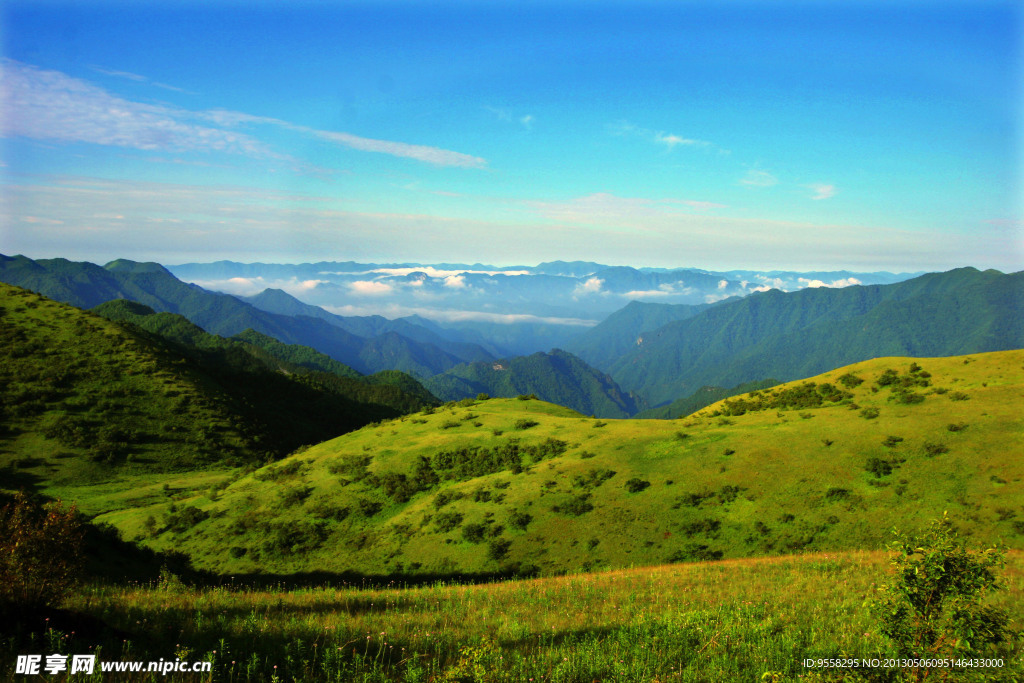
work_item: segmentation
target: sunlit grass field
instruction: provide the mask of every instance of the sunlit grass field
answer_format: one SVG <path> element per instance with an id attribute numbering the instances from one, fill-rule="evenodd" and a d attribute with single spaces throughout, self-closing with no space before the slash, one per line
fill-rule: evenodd
<path id="1" fill-rule="evenodd" d="M 887 552 L 828 553 L 662 566 L 477 585 L 440 584 L 424 587 L 334 587 L 254 589 L 230 584 L 216 588 L 190 588 L 173 581 L 147 586 L 86 588 L 74 597 L 66 607 L 101 618 L 126 635 L 101 647 L 101 660 L 135 660 L 179 657 L 214 662 L 210 676 L 180 675 L 180 680 L 409 681 L 755 681 L 772 672 L 780 680 L 803 680 L 823 672 L 803 667 L 803 659 L 823 657 L 882 658 L 892 653 L 868 605 L 888 573 Z M 1013 616 L 1015 628 L 1024 627 L 1024 553 L 1011 552 L 1002 575 L 1005 588 L 992 602 Z M 1019 649 L 1001 668 L 986 673 L 1017 681 L 1024 673 Z M 98 643 L 78 632 L 62 642 L 66 652 L 85 653 Z M 891 680 L 896 671 L 875 670 L 875 680 Z M 118 680 L 140 680 L 146 677 L 118 674 Z"/>

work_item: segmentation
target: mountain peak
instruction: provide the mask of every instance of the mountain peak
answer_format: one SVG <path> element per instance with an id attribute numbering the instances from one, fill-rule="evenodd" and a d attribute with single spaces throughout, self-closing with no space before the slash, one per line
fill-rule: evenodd
<path id="1" fill-rule="evenodd" d="M 137 262 L 126 259 L 117 259 L 106 264 L 104 267 L 107 271 L 123 273 L 159 273 L 168 275 L 173 277 L 169 271 L 160 264 L 155 262 Z"/>

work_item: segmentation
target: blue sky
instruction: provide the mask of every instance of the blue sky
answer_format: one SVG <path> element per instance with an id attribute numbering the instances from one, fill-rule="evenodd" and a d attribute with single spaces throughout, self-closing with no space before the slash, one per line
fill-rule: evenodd
<path id="1" fill-rule="evenodd" d="M 1023 9 L 1015 2 L 435 3 L 48 2 L 5 2 L 2 11 L 0 252 L 104 261 L 119 257 L 174 262 L 352 260 L 528 264 L 557 259 L 649 266 L 920 271 L 968 265 L 1018 271 L 1022 266 Z"/>

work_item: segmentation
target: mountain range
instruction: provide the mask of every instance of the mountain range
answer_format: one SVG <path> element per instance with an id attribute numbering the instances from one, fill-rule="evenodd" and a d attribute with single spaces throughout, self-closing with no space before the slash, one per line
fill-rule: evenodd
<path id="1" fill-rule="evenodd" d="M 1024 347 L 1024 275 L 965 268 L 915 277 L 891 284 L 813 287 L 787 292 L 771 289 L 694 305 L 632 301 L 591 327 L 576 327 L 576 334 L 546 348 L 541 354 L 501 353 L 532 325 L 539 339 L 551 326 L 533 321 L 519 324 L 479 321 L 444 322 L 420 317 L 340 316 L 274 288 L 246 297 L 213 292 L 180 280 L 160 264 L 118 260 L 102 266 L 56 259 L 35 261 L 22 257 L 0 256 L 0 279 L 78 306 L 89 307 L 117 298 L 137 301 L 159 312 L 181 314 L 204 331 L 225 337 L 254 333 L 286 344 L 307 346 L 364 375 L 390 370 L 410 373 L 444 401 L 471 398 L 480 393 L 507 397 L 530 394 L 597 417 L 671 416 L 738 391 L 818 373 L 837 366 L 885 355 L 939 356 Z M 584 277 L 596 263 L 556 263 L 540 265 L 540 277 Z M 606 269 L 595 271 L 639 286 L 637 278 L 674 278 L 678 271 Z M 254 272 L 229 263 L 211 264 L 216 274 L 278 272 L 253 263 Z M 337 272 L 369 273 L 361 264 L 341 264 Z"/>

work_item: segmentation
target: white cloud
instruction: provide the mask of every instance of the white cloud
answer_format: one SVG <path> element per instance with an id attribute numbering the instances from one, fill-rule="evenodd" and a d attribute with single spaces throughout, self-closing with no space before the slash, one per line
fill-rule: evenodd
<path id="1" fill-rule="evenodd" d="M 785 283 L 783 279 L 778 277 L 772 278 L 762 275 L 756 275 L 755 277 L 770 288 L 780 289 L 780 290 L 784 289 Z M 746 288 L 746 283 L 744 283 L 742 287 Z M 766 291 L 762 289 L 756 291 Z"/>
<path id="2" fill-rule="evenodd" d="M 455 289 L 463 289 L 467 288 L 464 275 L 450 275 L 444 279 L 444 286 Z"/>
<path id="3" fill-rule="evenodd" d="M 633 290 L 621 294 L 621 297 L 633 299 L 662 297 L 671 295 L 675 292 L 658 289 L 656 290 Z"/>
<path id="4" fill-rule="evenodd" d="M 826 283 L 822 280 L 816 279 L 798 278 L 798 282 L 803 286 L 809 288 L 827 287 L 830 288 L 839 288 L 863 284 L 859 279 L 851 277 L 851 278 L 838 279 L 830 283 Z"/>
<path id="5" fill-rule="evenodd" d="M 308 291 L 316 289 L 319 285 L 324 284 L 329 284 L 329 281 L 325 280 L 311 280 L 313 279 L 299 282 L 297 288 L 302 291 Z"/>
<path id="6" fill-rule="evenodd" d="M 604 282 L 602 279 L 595 277 L 591 277 L 581 284 L 578 284 L 574 289 L 573 295 L 588 295 L 601 293 Z"/>
<path id="7" fill-rule="evenodd" d="M 778 184 L 778 179 L 770 173 L 765 171 L 750 169 L 747 173 L 739 182 L 744 185 L 756 187 L 769 187 Z"/>
<path id="8" fill-rule="evenodd" d="M 728 281 L 723 279 L 723 280 L 719 281 L 718 286 L 717 284 L 719 290 L 724 289 L 728 286 Z"/>
<path id="9" fill-rule="evenodd" d="M 805 186 L 815 191 L 815 194 L 810 198 L 813 200 L 819 200 L 828 199 L 834 196 L 838 192 L 834 185 L 828 184 L 812 184 L 812 185 Z"/>
<path id="10" fill-rule="evenodd" d="M 519 121 L 524 127 L 531 128 L 534 120 L 533 116 L 528 114 L 520 117 Z"/>
<path id="11" fill-rule="evenodd" d="M 375 281 L 355 281 L 347 284 L 351 291 L 360 295 L 374 295 L 372 296 L 387 294 L 393 292 L 393 287 L 386 283 Z"/>

